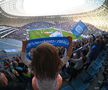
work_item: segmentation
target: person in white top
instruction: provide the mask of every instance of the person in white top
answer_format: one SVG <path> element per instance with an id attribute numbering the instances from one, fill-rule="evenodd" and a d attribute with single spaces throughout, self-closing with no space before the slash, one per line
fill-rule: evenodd
<path id="1" fill-rule="evenodd" d="M 31 64 L 32 68 L 32 69 L 34 76 L 32 80 L 32 85 L 34 90 L 59 90 L 62 84 L 62 78 L 59 73 L 63 65 L 65 65 L 71 56 L 73 50 L 72 45 L 72 38 L 70 37 L 68 37 L 68 39 L 70 43 L 67 51 L 67 55 L 61 59 L 60 58 L 57 52 L 57 48 L 56 47 L 51 45 L 52 44 L 44 43 L 36 47 L 33 51 L 33 55 Z"/>

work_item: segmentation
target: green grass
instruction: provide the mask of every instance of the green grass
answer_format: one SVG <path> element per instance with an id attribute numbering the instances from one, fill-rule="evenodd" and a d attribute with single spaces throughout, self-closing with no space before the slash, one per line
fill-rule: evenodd
<path id="1" fill-rule="evenodd" d="M 31 39 L 44 38 L 50 37 L 48 36 L 52 33 L 49 32 L 55 33 L 54 32 L 58 31 L 57 30 L 53 28 L 51 28 L 47 29 L 37 30 L 29 31 L 29 37 L 30 41 Z M 66 36 L 70 36 L 74 39 L 76 39 L 76 37 L 71 33 L 64 31 L 62 31 L 63 36 L 68 37 Z M 81 37 L 78 38 L 81 39 Z"/>

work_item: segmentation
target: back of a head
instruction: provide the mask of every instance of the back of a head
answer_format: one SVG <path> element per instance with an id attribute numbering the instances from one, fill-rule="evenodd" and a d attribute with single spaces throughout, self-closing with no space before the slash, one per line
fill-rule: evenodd
<path id="1" fill-rule="evenodd" d="M 58 54 L 57 51 L 56 47 L 52 46 L 53 45 L 46 43 L 44 43 L 38 46 L 38 47 L 34 49 L 33 53 L 32 66 L 33 71 L 35 75 L 38 79 L 55 79 L 57 74 L 58 74 L 60 65 L 61 62 Z"/>

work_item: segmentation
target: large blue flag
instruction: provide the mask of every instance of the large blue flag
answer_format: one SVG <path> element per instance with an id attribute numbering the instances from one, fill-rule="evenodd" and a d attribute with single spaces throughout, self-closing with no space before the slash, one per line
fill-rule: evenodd
<path id="1" fill-rule="evenodd" d="M 71 27 L 71 32 L 77 37 L 78 37 L 82 34 L 84 34 L 82 33 L 88 30 L 88 29 L 86 25 L 81 21 L 79 21 L 72 29 Z"/>

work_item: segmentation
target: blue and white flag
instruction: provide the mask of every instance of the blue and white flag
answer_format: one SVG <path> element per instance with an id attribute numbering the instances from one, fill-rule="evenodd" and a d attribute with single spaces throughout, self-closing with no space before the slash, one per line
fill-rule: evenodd
<path id="1" fill-rule="evenodd" d="M 42 38 L 38 39 L 28 40 L 28 42 L 26 46 L 26 55 L 27 59 L 31 60 L 30 53 L 30 51 L 31 49 L 36 47 L 41 44 L 47 42 L 45 43 L 49 43 L 55 46 L 62 47 L 60 46 L 67 48 L 68 48 L 69 44 L 68 38 L 64 37 L 51 37 L 49 38 Z"/>
<path id="2" fill-rule="evenodd" d="M 78 37 L 82 34 L 84 34 L 82 33 L 88 30 L 88 29 L 86 25 L 81 21 L 79 21 L 72 29 L 71 27 L 71 32 L 77 37 Z"/>

